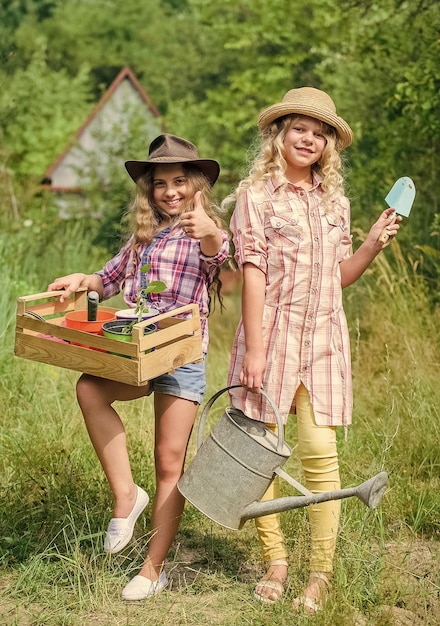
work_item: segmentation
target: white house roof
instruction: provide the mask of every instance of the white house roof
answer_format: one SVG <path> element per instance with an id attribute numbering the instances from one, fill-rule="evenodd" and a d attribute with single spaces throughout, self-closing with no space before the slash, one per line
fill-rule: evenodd
<path id="1" fill-rule="evenodd" d="M 151 137 L 147 137 L 150 141 L 164 130 L 160 121 L 160 113 L 129 67 L 124 67 L 103 95 L 98 103 L 83 124 L 77 131 L 74 139 L 47 169 L 44 175 L 43 186 L 53 191 L 63 193 L 80 193 L 84 182 L 84 173 L 80 174 L 87 156 L 99 152 L 104 170 L 107 161 L 105 153 L 100 146 L 100 137 L 108 137 L 112 129 L 117 125 L 118 135 L 128 132 L 128 125 L 131 117 L 126 111 L 136 111 L 144 121 Z"/>

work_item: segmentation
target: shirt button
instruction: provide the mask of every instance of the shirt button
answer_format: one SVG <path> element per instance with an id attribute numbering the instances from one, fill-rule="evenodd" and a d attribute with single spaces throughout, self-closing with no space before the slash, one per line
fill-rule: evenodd
<path id="1" fill-rule="evenodd" d="M 276 224 L 276 225 L 278 228 L 281 227 L 282 223 L 281 221 L 277 221 Z"/>

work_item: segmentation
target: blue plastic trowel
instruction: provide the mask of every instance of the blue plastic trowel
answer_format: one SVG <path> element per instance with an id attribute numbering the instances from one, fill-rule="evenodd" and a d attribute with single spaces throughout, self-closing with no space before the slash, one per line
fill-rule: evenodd
<path id="1" fill-rule="evenodd" d="M 393 223 L 398 215 L 405 217 L 409 217 L 414 200 L 416 191 L 414 182 L 408 177 L 402 177 L 396 181 L 386 197 L 385 200 L 389 207 L 394 209 L 395 212 L 393 221 L 390 223 Z M 389 236 L 385 228 L 380 235 L 379 240 L 384 243 L 388 242 Z"/>

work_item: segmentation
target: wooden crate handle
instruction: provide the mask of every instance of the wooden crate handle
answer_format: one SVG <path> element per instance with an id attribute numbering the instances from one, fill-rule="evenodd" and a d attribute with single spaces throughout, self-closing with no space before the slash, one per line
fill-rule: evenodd
<path id="1" fill-rule="evenodd" d="M 133 327 L 133 337 L 139 337 L 139 338 L 143 336 L 143 329 L 147 326 L 153 323 L 155 324 L 160 321 L 178 315 L 191 312 L 192 314 L 192 318 L 200 317 L 199 307 L 196 303 L 191 303 L 191 304 L 180 307 L 158 315 L 156 316 L 147 318 L 137 323 Z"/>
<path id="2" fill-rule="evenodd" d="M 55 291 L 48 291 L 35 294 L 31 294 L 26 296 L 22 296 L 18 297 L 17 302 L 17 315 L 24 315 L 25 311 L 27 307 L 26 304 L 35 301 L 48 298 L 51 299 L 55 299 L 59 297 L 65 293 L 64 290 L 59 290 Z M 81 287 L 73 294 L 75 302 L 79 299 L 84 299 L 85 300 L 87 288 L 85 287 Z"/>
<path id="3" fill-rule="evenodd" d="M 18 298 L 18 302 L 29 302 L 35 300 L 46 298 L 55 298 L 60 296 L 64 294 L 64 290 L 58 290 L 56 291 L 48 291 L 36 294 L 33 294 L 25 296 L 21 296 Z M 80 287 L 75 293 L 83 292 L 88 289 L 85 287 Z"/>

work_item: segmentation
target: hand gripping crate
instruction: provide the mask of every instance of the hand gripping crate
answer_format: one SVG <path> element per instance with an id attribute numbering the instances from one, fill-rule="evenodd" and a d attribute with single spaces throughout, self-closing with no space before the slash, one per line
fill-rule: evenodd
<path id="1" fill-rule="evenodd" d="M 131 343 L 118 341 L 102 336 L 62 326 L 66 312 L 74 310 L 87 309 L 87 290 L 80 289 L 63 303 L 58 300 L 63 291 L 55 291 L 19 297 L 17 303 L 15 342 L 15 356 L 53 365 L 137 386 L 145 385 L 150 379 L 172 371 L 186 364 L 199 361 L 203 358 L 199 308 L 196 304 L 187 305 L 159 315 L 134 325 Z M 157 324 L 157 331 L 144 337 L 144 327 L 151 324 Z M 99 307 L 103 310 L 117 312 L 113 307 Z M 45 320 L 37 319 L 36 314 Z"/>

